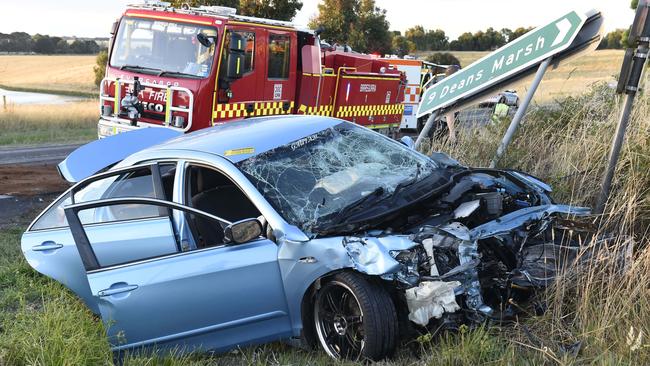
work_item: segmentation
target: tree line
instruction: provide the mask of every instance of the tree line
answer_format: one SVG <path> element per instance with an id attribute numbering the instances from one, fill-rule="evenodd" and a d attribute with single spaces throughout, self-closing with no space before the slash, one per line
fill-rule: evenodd
<path id="1" fill-rule="evenodd" d="M 59 37 L 53 37 L 39 34 L 33 35 L 23 32 L 15 32 L 8 34 L 0 33 L 0 52 L 15 53 L 57 54 L 97 54 L 102 49 L 94 40 L 81 40 L 77 39 L 71 42 Z"/>
<path id="2" fill-rule="evenodd" d="M 302 9 L 303 3 L 299 0 L 188 0 L 171 0 L 172 6 L 179 7 L 185 4 L 192 6 L 208 5 L 209 6 L 224 6 L 237 9 L 237 13 L 240 15 L 256 17 L 279 20 L 288 21 L 294 18 L 297 12 Z"/>

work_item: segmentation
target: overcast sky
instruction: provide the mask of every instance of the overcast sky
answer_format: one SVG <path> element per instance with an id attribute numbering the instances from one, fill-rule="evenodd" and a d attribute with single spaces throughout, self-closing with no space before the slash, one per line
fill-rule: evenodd
<path id="1" fill-rule="evenodd" d="M 524 26 L 536 26 L 552 20 L 572 9 L 584 11 L 594 8 L 601 10 L 605 16 L 606 31 L 618 28 L 626 28 L 631 24 L 634 14 L 629 7 L 630 0 L 546 0 L 542 1 L 524 0 L 376 0 L 377 4 L 388 11 L 387 15 L 392 29 L 403 31 L 412 26 L 420 24 L 429 29 L 444 29 L 452 39 L 466 31 L 475 31 L 485 29 L 491 26 L 497 29 Z M 112 23 L 121 13 L 127 3 L 139 2 L 137 0 L 2 0 L 3 5 L 0 11 L 0 32 L 24 31 L 31 34 L 38 33 L 62 36 L 107 37 Z M 318 0 L 303 0 L 304 6 L 296 17 L 295 24 L 305 24 L 317 11 Z"/>

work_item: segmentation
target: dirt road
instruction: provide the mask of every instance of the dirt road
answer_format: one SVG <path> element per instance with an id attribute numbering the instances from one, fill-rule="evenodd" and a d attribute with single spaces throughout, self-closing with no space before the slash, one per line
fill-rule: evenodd
<path id="1" fill-rule="evenodd" d="M 14 165 L 0 165 L 0 228 L 17 225 L 24 225 L 32 220 L 35 215 L 63 191 L 69 187 L 68 183 L 59 176 L 55 164 Z"/>

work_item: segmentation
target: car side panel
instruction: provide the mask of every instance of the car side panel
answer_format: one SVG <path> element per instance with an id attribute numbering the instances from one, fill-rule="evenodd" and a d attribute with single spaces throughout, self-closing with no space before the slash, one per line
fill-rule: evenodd
<path id="1" fill-rule="evenodd" d="M 23 234 L 21 242 L 21 249 L 28 263 L 37 271 L 61 283 L 81 298 L 84 302 L 95 314 L 99 314 L 99 309 L 96 302 L 91 293 L 85 270 L 71 233 L 67 226 L 62 228 L 49 230 L 27 232 Z M 62 248 L 42 251 L 34 250 L 45 243 L 55 245 L 60 244 Z"/>
<path id="2" fill-rule="evenodd" d="M 241 245 L 221 247 L 182 253 L 178 255 L 87 273 L 93 295 L 97 296 L 103 319 L 108 326 L 108 336 L 115 350 L 154 346 L 160 349 L 178 346 L 187 350 L 222 350 L 233 346 L 259 342 L 291 336 L 291 326 L 277 261 L 277 245 L 265 239 Z M 116 287 L 116 283 L 125 286 L 138 286 L 133 291 L 112 296 L 98 297 L 100 291 Z"/>

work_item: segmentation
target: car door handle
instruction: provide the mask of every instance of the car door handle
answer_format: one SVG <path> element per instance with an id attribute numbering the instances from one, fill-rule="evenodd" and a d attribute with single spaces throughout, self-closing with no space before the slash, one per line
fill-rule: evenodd
<path id="1" fill-rule="evenodd" d="M 48 242 L 43 242 L 42 244 L 31 247 L 33 251 L 48 251 L 55 250 L 59 249 L 63 247 L 63 245 L 50 241 L 46 241 Z"/>
<path id="2" fill-rule="evenodd" d="M 112 288 L 101 290 L 98 292 L 98 296 L 101 297 L 105 297 L 132 291 L 137 289 L 139 287 L 136 285 L 127 285 L 125 286 L 116 288 Z"/>

